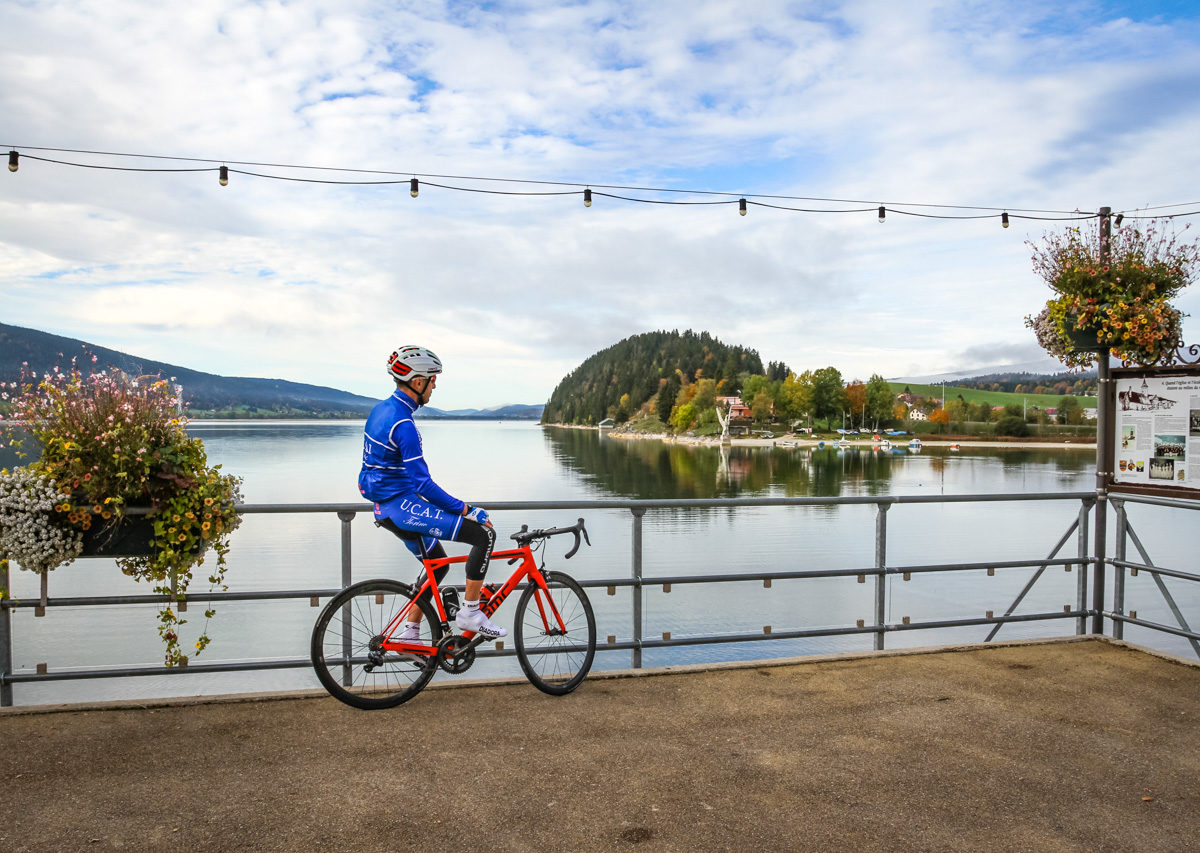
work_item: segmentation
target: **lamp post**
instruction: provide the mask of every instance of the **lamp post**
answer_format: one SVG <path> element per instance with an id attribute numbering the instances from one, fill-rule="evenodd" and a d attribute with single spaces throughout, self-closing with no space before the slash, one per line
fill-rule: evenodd
<path id="1" fill-rule="evenodd" d="M 1094 536 L 1094 561 L 1092 606 L 1093 614 L 1091 630 L 1092 634 L 1103 634 L 1103 609 L 1105 597 L 1105 573 L 1107 502 L 1107 484 L 1111 473 L 1107 469 L 1112 458 L 1112 450 L 1109 438 L 1113 414 L 1111 404 L 1114 400 L 1110 360 L 1110 349 L 1106 347 L 1100 350 L 1097 357 L 1098 387 L 1096 473 L 1096 517 Z M 1099 211 L 1100 263 L 1106 266 L 1110 261 L 1111 207 L 1101 207 Z"/>

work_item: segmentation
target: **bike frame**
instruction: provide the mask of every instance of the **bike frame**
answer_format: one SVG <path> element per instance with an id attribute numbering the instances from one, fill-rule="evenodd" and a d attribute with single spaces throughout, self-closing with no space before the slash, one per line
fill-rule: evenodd
<path id="1" fill-rule="evenodd" d="M 522 561 L 503 585 L 492 591 L 486 585 L 481 588 L 481 609 L 489 618 L 526 579 L 536 587 L 534 598 L 547 633 L 554 631 L 565 633 L 566 627 L 549 591 L 545 578 L 534 557 L 530 545 L 515 549 L 492 553 L 489 561 L 501 560 Z M 437 647 L 426 643 L 391 639 L 407 619 L 419 598 L 428 590 L 430 599 L 444 630 L 449 630 L 449 621 L 435 576 L 437 570 L 453 564 L 466 562 L 467 556 L 423 560 L 426 578 L 413 597 L 413 601 L 393 618 L 384 631 L 380 648 L 385 651 L 424 656 L 437 655 Z M 468 640 L 475 636 L 475 632 L 464 632 L 462 636 Z"/>

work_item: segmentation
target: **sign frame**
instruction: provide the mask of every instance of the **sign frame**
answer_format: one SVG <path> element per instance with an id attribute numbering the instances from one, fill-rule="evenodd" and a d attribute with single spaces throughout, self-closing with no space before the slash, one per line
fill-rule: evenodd
<path id="1" fill-rule="evenodd" d="M 1108 404 L 1113 415 L 1109 428 L 1108 457 L 1105 462 L 1107 492 L 1137 494 L 1173 498 L 1200 499 L 1200 363 L 1166 366 L 1139 366 L 1112 368 Z M 1169 419 L 1177 425 L 1182 418 L 1183 429 L 1172 428 L 1170 433 L 1158 433 L 1156 427 Z M 1123 474 L 1120 467 L 1122 461 L 1135 465 L 1146 465 L 1148 470 L 1137 468 Z M 1154 481 L 1156 467 L 1165 475 L 1161 482 Z M 1180 473 L 1184 475 L 1183 484 L 1177 484 Z M 1194 407 L 1190 401 L 1193 396 L 1197 401 Z M 1141 380 L 1141 388 L 1136 387 L 1137 380 Z M 1194 469 L 1196 476 L 1187 476 Z M 1148 425 L 1151 434 L 1145 434 Z"/>

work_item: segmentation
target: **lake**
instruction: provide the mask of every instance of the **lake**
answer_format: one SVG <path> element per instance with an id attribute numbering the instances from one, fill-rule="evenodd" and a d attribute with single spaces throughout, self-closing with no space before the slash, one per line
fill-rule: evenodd
<path id="1" fill-rule="evenodd" d="M 1094 489 L 1094 451 L 1061 447 L 903 450 L 711 447 L 612 438 L 591 430 L 543 428 L 530 422 L 421 421 L 426 457 L 440 486 L 471 503 L 605 499 L 1006 494 L 1082 491 Z M 644 518 L 644 575 L 651 578 L 685 574 L 866 568 L 874 565 L 874 506 L 845 506 L 653 509 Z M 361 452 L 361 421 L 193 422 L 189 429 L 204 440 L 210 461 L 243 478 L 247 504 L 361 503 L 355 484 Z M 848 578 L 762 582 L 652 586 L 644 590 L 644 637 L 753 633 L 845 626 L 874 618 L 874 583 Z M 1044 559 L 1076 517 L 1078 501 L 900 504 L 888 510 L 888 565 Z M 14 612 L 14 668 L 19 671 L 154 664 L 162 658 L 153 606 L 52 608 L 40 619 L 29 608 Z M 228 579 L 230 590 L 331 589 L 340 585 L 340 523 L 332 513 L 248 515 L 233 538 Z M 317 687 L 309 669 L 172 675 L 14 685 L 17 704 Z M 973 618 L 1005 611 L 1034 572 L 1032 568 L 898 578 L 888 587 L 887 621 Z M 305 657 L 316 608 L 294 601 L 221 603 L 210 627 L 213 643 L 195 663 Z M 571 543 L 552 539 L 545 552 L 547 565 L 586 580 L 630 577 L 632 515 L 626 510 L 494 512 L 502 543 L 519 528 L 570 524 L 584 514 L 593 542 L 567 563 L 561 558 Z M 642 664 L 652 666 L 871 649 L 872 638 L 863 635 L 647 649 Z M 1157 565 L 1187 568 L 1200 550 L 1200 526 L 1184 511 L 1130 505 L 1130 518 Z M 360 514 L 352 525 L 354 580 L 383 576 L 412 581 L 418 565 L 399 542 Z M 112 560 L 85 558 L 50 575 L 50 596 L 148 593 L 118 572 Z M 590 591 L 602 645 L 594 670 L 629 667 L 629 651 L 603 651 L 604 638 L 631 639 L 631 591 Z M 1056 612 L 1075 601 L 1076 573 L 1049 568 L 1017 612 Z M 983 640 L 989 626 L 888 633 L 888 648 Z M 1175 624 L 1151 577 L 1129 578 L 1126 604 L 1143 618 Z M 997 639 L 1073 634 L 1072 619 L 1005 625 Z M 1193 654 L 1186 640 L 1130 627 L 1126 638 L 1183 655 Z M 1165 579 L 1186 615 L 1200 612 L 1196 584 Z M 514 658 L 479 660 L 467 677 L 517 674 Z M 24 600 L 38 596 L 37 578 L 12 569 L 13 595 Z M 496 620 L 506 625 L 515 605 L 506 602 Z M 204 609 L 196 603 L 186 615 L 198 626 Z M 1074 536 L 1061 556 L 1074 554 Z"/>

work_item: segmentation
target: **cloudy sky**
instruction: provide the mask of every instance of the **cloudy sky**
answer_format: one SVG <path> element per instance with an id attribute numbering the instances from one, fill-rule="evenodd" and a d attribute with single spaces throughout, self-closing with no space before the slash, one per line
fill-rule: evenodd
<path id="1" fill-rule="evenodd" d="M 286 378 L 380 396 L 389 390 L 382 363 L 395 345 L 420 342 L 440 353 L 448 368 L 434 404 L 444 408 L 543 402 L 561 377 L 594 351 L 653 328 L 703 329 L 798 369 L 835 365 L 848 378 L 894 377 L 1044 360 L 1022 318 L 1041 309 L 1047 289 L 1031 272 L 1026 241 L 1065 223 L 1026 219 L 931 219 L 898 212 L 997 216 L 1001 210 L 1126 211 L 1176 204 L 1165 212 L 1200 210 L 1200 9 L 1191 2 L 803 2 L 677 0 L 552 2 L 286 2 L 104 0 L 0 3 L 0 144 L 23 151 L 19 172 L 0 177 L 0 319 L 216 374 Z M 1187 339 L 1200 340 L 1200 287 L 1181 298 Z M 752 204 L 743 218 L 735 201 L 742 194 L 754 201 L 801 208 L 871 208 L 857 213 L 801 213 Z M 403 181 L 374 187 L 270 180 L 237 171 L 310 179 Z M 35 156 L 96 165 L 209 171 L 139 172 L 76 168 L 33 160 Z M 198 158 L 187 162 L 48 152 L 37 147 Z M 649 205 L 600 193 L 657 201 L 724 201 L 719 204 Z M 224 161 L 234 170 L 225 188 L 212 170 Z M 461 189 L 551 193 L 562 195 L 494 195 Z M 423 175 L 419 198 L 409 197 L 408 177 Z M 597 192 L 589 210 L 579 194 L 585 184 Z M 700 190 L 733 195 L 695 195 L 658 190 Z M 876 205 L 896 208 L 880 225 Z"/>

